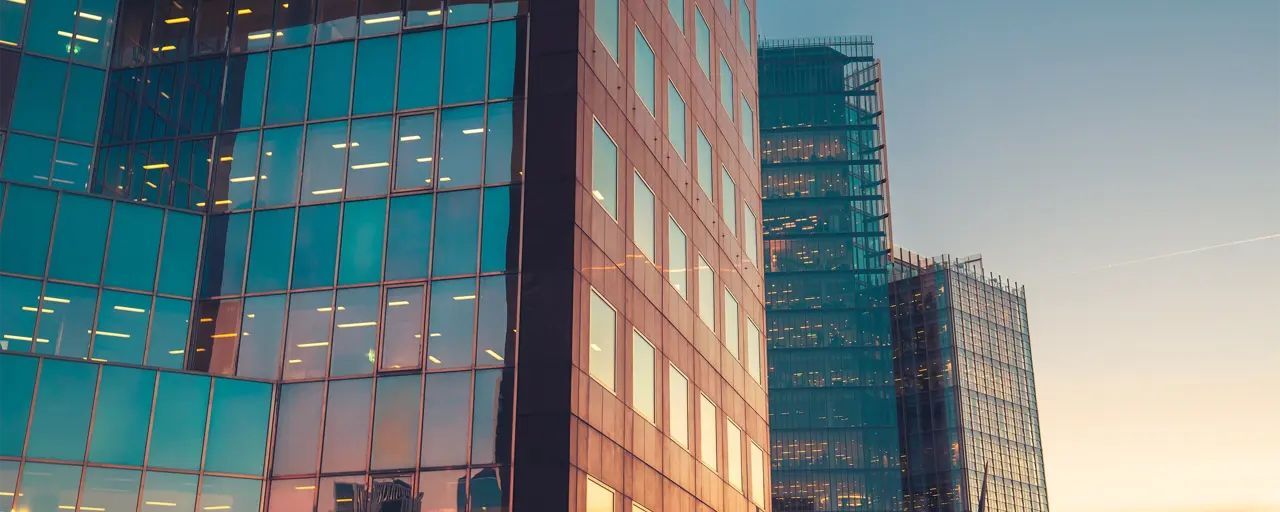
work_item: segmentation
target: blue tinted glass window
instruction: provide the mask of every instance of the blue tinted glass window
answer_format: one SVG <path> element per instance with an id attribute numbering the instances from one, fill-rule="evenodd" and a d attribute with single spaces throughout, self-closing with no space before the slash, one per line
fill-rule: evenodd
<path id="1" fill-rule="evenodd" d="M 34 339 L 35 321 L 40 310 L 42 281 L 23 279 L 0 275 L 0 349 L 21 352 L 29 352 Z"/>
<path id="2" fill-rule="evenodd" d="M 361 37 L 394 33 L 399 30 L 402 17 L 400 11 L 401 2 L 397 0 L 362 0 L 360 4 L 359 17 L 361 21 L 359 31 Z"/>
<path id="3" fill-rule="evenodd" d="M 213 164 L 213 177 L 211 186 L 214 201 L 212 209 L 218 212 L 248 208 L 252 204 L 256 182 L 256 170 L 259 148 L 260 132 L 251 131 L 219 136 L 217 140 L 217 152 Z"/>
<path id="4" fill-rule="evenodd" d="M 164 211 L 158 209 L 117 202 L 111 224 L 111 233 L 108 248 L 104 285 L 144 291 L 151 291 L 154 287 L 155 276 L 158 260 Z"/>
<path id="5" fill-rule="evenodd" d="M 205 476 L 202 481 L 199 496 L 199 509 L 212 511 L 219 510 L 234 512 L 257 512 L 260 508 L 262 483 L 258 480 L 209 476 Z"/>
<path id="6" fill-rule="evenodd" d="M 446 34 L 443 101 L 445 105 L 483 100 L 485 96 L 486 74 L 486 57 L 488 53 L 488 26 L 483 24 L 448 30 Z"/>
<path id="7" fill-rule="evenodd" d="M 513 96 L 516 91 L 523 89 L 522 84 L 517 83 L 517 77 L 523 76 L 520 69 L 521 60 L 519 56 L 517 38 L 517 21 L 496 22 L 492 26 L 489 77 L 489 91 L 488 95 L 489 99 L 509 98 Z"/>
<path id="8" fill-rule="evenodd" d="M 273 444 L 272 475 L 294 475 L 315 473 L 317 466 L 319 444 L 322 424 L 322 405 L 324 397 L 324 381 L 281 385 L 278 418 L 276 428 L 277 434 Z"/>
<path id="9" fill-rule="evenodd" d="M 372 399 L 372 379 L 332 381 L 329 383 L 324 434 L 322 472 L 360 471 L 367 468 L 368 452 L 369 422 L 370 403 Z"/>
<path id="10" fill-rule="evenodd" d="M 17 481 L 19 474 L 19 461 L 0 460 L 0 507 L 8 507 L 12 510 L 14 509 L 13 504 L 17 488 Z M 4 12 L 4 8 L 0 6 L 0 12 Z"/>
<path id="11" fill-rule="evenodd" d="M 481 180 L 481 163 L 485 133 L 484 124 L 485 114 L 483 105 L 448 109 L 442 112 L 441 126 L 438 188 L 464 187 L 479 184 Z"/>
<path id="12" fill-rule="evenodd" d="M 95 142 L 104 84 L 105 74 L 102 70 L 72 64 L 67 87 L 66 98 L 62 114 L 60 137 L 90 144 Z"/>
<path id="13" fill-rule="evenodd" d="M 87 191 L 92 157 L 93 147 L 75 144 L 64 141 L 57 144 L 57 149 L 52 174 L 49 180 L 50 186 L 66 190 Z"/>
<path id="14" fill-rule="evenodd" d="M 749 52 L 752 51 L 753 46 L 752 42 L 754 37 L 751 33 L 751 13 L 747 5 L 746 0 L 739 0 L 739 30 L 744 44 Z"/>
<path id="15" fill-rule="evenodd" d="M 97 509 L 127 511 L 136 509 L 140 490 L 141 471 L 92 467 L 86 469 L 81 500 L 80 510 Z"/>
<path id="16" fill-rule="evenodd" d="M 515 187 L 495 187 L 484 189 L 483 233 L 481 251 L 481 272 L 505 271 L 516 263 L 518 256 L 518 235 L 519 189 Z M 513 217 L 513 209 L 517 215 Z"/>
<path id="17" fill-rule="evenodd" d="M 338 283 L 342 285 L 381 281 L 382 272 L 386 209 L 387 205 L 386 200 L 347 202 L 344 208 Z"/>
<path id="18" fill-rule="evenodd" d="M 356 12 L 358 3 L 347 0 L 318 0 L 316 23 L 317 27 L 316 42 L 325 42 L 355 37 L 357 27 Z"/>
<path id="19" fill-rule="evenodd" d="M 493 276 L 480 279 L 479 302 L 477 337 L 476 364 L 480 366 L 503 365 L 508 357 L 508 348 L 514 346 L 516 294 L 516 276 Z"/>
<path id="20" fill-rule="evenodd" d="M 199 469 L 208 407 L 210 378 L 205 376 L 160 372 L 154 408 L 155 412 L 151 427 L 151 439 L 148 451 L 148 466 L 192 470 Z"/>
<path id="21" fill-rule="evenodd" d="M 194 512 L 197 490 L 198 477 L 195 475 L 168 473 L 153 471 L 148 471 L 145 476 L 145 480 L 142 498 L 143 504 L 140 508 L 141 512 Z"/>
<path id="22" fill-rule="evenodd" d="M 117 8 L 117 0 L 82 0 L 80 8 L 81 14 L 75 18 L 75 31 L 77 41 L 86 42 L 96 39 L 99 43 L 81 44 L 71 52 L 73 61 L 92 65 L 98 67 L 105 67 L 108 63 L 110 44 L 113 38 L 113 29 L 116 23 L 114 15 Z"/>
<path id="23" fill-rule="evenodd" d="M 267 53 L 257 53 L 252 55 L 232 57 L 227 63 L 226 96 L 223 102 L 223 130 L 229 130 L 260 126 L 262 117 L 267 75 Z"/>
<path id="24" fill-rule="evenodd" d="M 466 440 L 469 436 L 470 400 L 472 386 L 471 371 L 427 374 L 425 378 L 425 390 L 422 429 L 423 435 L 421 450 L 421 466 L 426 467 L 453 466 L 466 464 L 468 449 Z"/>
<path id="25" fill-rule="evenodd" d="M 603 44 L 610 57 L 616 61 L 618 56 L 618 46 L 619 42 L 618 29 L 619 24 L 618 15 L 618 0 L 595 0 L 595 13 L 593 22 L 596 34 Z"/>
<path id="26" fill-rule="evenodd" d="M 242 288 L 247 251 L 250 217 L 248 213 L 230 215 L 217 215 L 209 218 L 209 227 L 206 237 L 203 277 L 202 295 L 207 297 L 239 294 Z"/>
<path id="27" fill-rule="evenodd" d="M 273 389 L 272 384 L 229 379 L 215 379 L 205 460 L 205 471 L 249 475 L 263 475 L 266 449 Z"/>
<path id="28" fill-rule="evenodd" d="M 392 126 L 392 116 L 356 120 L 351 122 L 351 129 L 348 171 L 346 182 L 346 197 L 356 197 L 386 194 L 389 179 Z"/>
<path id="29" fill-rule="evenodd" d="M 28 183 L 46 186 L 50 185 L 49 178 L 51 164 L 53 157 L 55 143 L 51 140 L 18 134 L 12 134 L 4 154 L 3 168 L 0 172 L 0 177 L 20 183 Z"/>
<path id="30" fill-rule="evenodd" d="M 696 148 L 697 168 L 697 177 L 699 186 L 708 198 L 714 197 L 713 186 L 713 181 L 712 146 L 700 126 L 697 130 L 698 139 Z"/>
<path id="31" fill-rule="evenodd" d="M 527 0 L 494 0 L 492 15 L 494 19 L 513 16 L 519 14 L 528 12 L 528 5 Z"/>
<path id="32" fill-rule="evenodd" d="M 191 306 L 189 301 L 161 297 L 157 297 L 153 311 L 149 344 L 146 359 L 146 365 L 170 368 L 182 368 L 185 354 Z"/>
<path id="33" fill-rule="evenodd" d="M 278 377 L 285 322 L 285 295 L 280 295 L 250 297 L 245 299 L 241 329 L 242 333 L 237 361 L 236 376 L 275 380 Z"/>
<path id="34" fill-rule="evenodd" d="M 387 289 L 383 333 L 382 353 L 379 363 L 381 369 L 388 370 L 419 367 L 421 363 L 421 353 L 424 310 L 423 285 L 403 288 Z"/>
<path id="35" fill-rule="evenodd" d="M 290 50 L 273 52 L 271 56 L 270 77 L 265 116 L 265 124 L 270 125 L 303 121 L 305 112 L 311 52 L 311 48 L 299 48 Z"/>
<path id="36" fill-rule="evenodd" d="M 20 457 L 23 451 L 33 395 L 35 388 L 38 359 L 0 353 L 0 389 L 4 390 L 3 415 L 0 415 L 0 455 L 5 456 Z M 9 284 L 13 281 L 5 282 L 0 279 L 0 283 Z"/>
<path id="37" fill-rule="evenodd" d="M 292 278 L 292 288 L 304 288 L 324 286 L 332 286 L 334 282 L 334 268 L 336 264 L 340 207 L 336 204 L 299 208 L 297 235 L 294 256 L 294 272 Z"/>
<path id="38" fill-rule="evenodd" d="M 711 53 L 710 28 L 702 13 L 701 9 L 695 6 L 695 16 L 696 20 L 695 33 L 695 55 L 700 67 L 709 81 L 711 77 Z"/>
<path id="39" fill-rule="evenodd" d="M 435 119 L 435 113 L 400 118 L 397 151 L 395 189 L 399 190 L 433 186 L 433 182 Z"/>
<path id="40" fill-rule="evenodd" d="M 194 324 L 190 345 L 196 352 L 189 357 L 186 369 L 223 375 L 231 375 L 234 371 L 233 365 L 240 334 L 239 323 L 241 316 L 241 301 L 233 299 L 200 301 L 197 307 L 198 322 Z"/>
<path id="41" fill-rule="evenodd" d="M 410 468 L 415 466 L 414 453 L 417 449 L 420 398 L 422 378 L 419 374 L 406 376 L 377 379 L 371 470 Z"/>
<path id="42" fill-rule="evenodd" d="M 151 296 L 108 290 L 104 290 L 98 310 L 98 319 L 93 341 L 92 356 L 95 360 L 99 359 L 114 362 L 141 364 L 143 360 L 151 308 Z"/>
<path id="43" fill-rule="evenodd" d="M 686 160 L 686 110 L 684 101 L 672 82 L 668 82 L 668 137 L 677 154 L 682 160 Z"/>
<path id="44" fill-rule="evenodd" d="M 56 136 L 62 104 L 63 92 L 67 78 L 68 66 L 65 62 L 57 61 L 26 55 L 22 60 L 14 97 L 11 129 L 51 136 Z M 36 33 L 36 20 L 32 20 L 31 33 L 28 38 L 28 49 L 38 51 L 34 43 L 40 40 Z M 41 3 L 32 3 L 33 10 L 38 11 Z M 77 9 L 72 1 L 71 11 Z M 71 17 L 67 16 L 69 22 Z"/>
<path id="45" fill-rule="evenodd" d="M 430 288 L 431 300 L 428 327 L 429 337 L 427 343 L 428 369 L 458 368 L 471 366 L 473 359 L 473 340 L 475 332 L 476 297 L 476 280 L 472 278 L 433 282 Z"/>
<path id="46" fill-rule="evenodd" d="M 378 287 L 341 289 L 336 294 L 331 354 L 330 376 L 358 375 L 372 373 L 375 356 L 375 348 L 377 333 L 377 322 L 380 310 L 379 302 L 381 293 Z"/>
<path id="47" fill-rule="evenodd" d="M 311 83 L 311 96 L 308 114 L 308 119 L 324 119 L 348 115 L 351 100 L 352 76 L 352 62 L 354 58 L 354 42 L 316 46 Z"/>
<path id="48" fill-rule="evenodd" d="M 488 17 L 489 2 L 485 0 L 449 0 L 448 25 L 454 25 L 484 20 Z"/>
<path id="49" fill-rule="evenodd" d="M 48 283 L 41 301 L 35 352 L 39 353 L 60 355 L 72 357 L 84 357 L 88 355 L 89 338 L 92 331 L 97 295 L 97 289 L 54 283 Z"/>
<path id="50" fill-rule="evenodd" d="M 91 412 L 99 365 L 55 360 L 44 360 L 42 367 L 31 422 L 31 432 L 26 455 L 33 458 L 79 461 L 84 459 Z"/>
<path id="51" fill-rule="evenodd" d="M 499 394 L 503 376 L 503 370 L 476 371 L 475 381 L 472 441 L 471 464 L 489 464 L 498 461 L 497 448 L 503 445 L 496 437 L 503 429 L 499 429 L 499 423 L 502 419 L 499 414 L 500 406 Z"/>
<path id="52" fill-rule="evenodd" d="M 277 48 L 305 44 L 311 42 L 314 34 L 313 18 L 315 13 L 313 0 L 305 0 L 300 2 L 282 2 L 276 5 L 275 12 L 275 23 L 276 33 L 272 45 Z"/>
<path id="53" fill-rule="evenodd" d="M 385 37 L 360 41 L 358 45 L 353 110 L 353 115 L 368 114 L 391 111 L 395 95 L 398 37 Z"/>
<path id="54" fill-rule="evenodd" d="M 489 104 L 487 118 L 485 169 L 485 184 L 515 181 L 521 179 L 522 169 L 519 152 L 513 151 L 513 144 L 517 133 L 522 133 L 522 128 L 513 115 L 513 102 Z"/>
<path id="55" fill-rule="evenodd" d="M 476 272 L 479 223 L 479 204 L 480 194 L 478 190 L 467 190 L 437 195 L 439 203 L 437 218 L 445 221 L 436 225 L 436 237 L 432 267 L 432 276 L 442 276 L 472 274 Z"/>
<path id="56" fill-rule="evenodd" d="M 150 420 L 151 407 L 157 372 L 138 369 L 104 366 L 102 371 L 89 456 L 89 462 L 135 466 L 141 466 L 145 452 L 147 428 Z"/>
<path id="57" fill-rule="evenodd" d="M 337 200 L 341 198 L 347 149 L 347 121 L 338 121 L 329 123 L 309 125 L 307 130 L 301 190 L 301 203 L 307 203 Z"/>
<path id="58" fill-rule="evenodd" d="M 12 47 L 19 47 L 22 40 L 23 23 L 26 18 L 26 3 L 9 2 L 0 5 L 0 44 Z M 7 506 L 13 500 L 5 501 L 4 497 L 0 497 L 0 505 Z M 4 126 L 4 121 L 0 121 L 0 127 Z M 4 489 L 10 491 L 13 489 Z"/>
<path id="59" fill-rule="evenodd" d="M 259 211 L 254 214 L 252 239 L 248 275 L 246 282 L 246 292 L 250 293 L 283 290 L 287 289 L 290 263 L 292 256 L 295 210 L 291 208 Z"/>
<path id="60" fill-rule="evenodd" d="M 0 247 L 3 251 L 3 258 L 0 258 L 0 270 L 15 273 L 43 277 L 48 255 L 49 242 L 51 238 L 57 194 L 53 192 L 22 187 L 11 186 L 4 207 L 5 214 L 0 225 Z M 9 143 L 11 147 L 19 142 L 15 136 Z"/>
<path id="61" fill-rule="evenodd" d="M 162 245 L 162 253 L 158 284 L 158 292 L 187 297 L 192 296 L 196 270 L 196 262 L 201 236 L 202 216 L 170 211 L 167 216 Z"/>
<path id="62" fill-rule="evenodd" d="M 443 0 L 407 0 L 407 26 L 411 27 L 416 26 L 439 24 L 442 20 L 442 8 Z"/>
<path id="63" fill-rule="evenodd" d="M 593 123 L 592 146 L 592 164 L 591 183 L 592 195 L 613 218 L 617 220 L 618 196 L 618 151 L 617 146 L 600 124 L 597 119 Z"/>
<path id="64" fill-rule="evenodd" d="M 427 277 L 432 235 L 433 195 L 415 195 L 391 198 L 389 208 L 386 259 L 386 280 L 394 280 L 422 278 Z"/>
<path id="65" fill-rule="evenodd" d="M 685 14 L 684 0 L 667 0 L 667 4 L 668 10 L 676 22 L 677 26 L 682 33 L 685 29 L 685 22 L 684 24 L 685 17 L 684 12 Z"/>
<path id="66" fill-rule="evenodd" d="M 68 465 L 36 463 L 25 463 L 20 481 L 21 492 L 17 500 L 17 510 L 38 512 L 56 512 L 56 504 L 72 504 L 76 502 L 81 476 L 82 467 Z"/>
<path id="67" fill-rule="evenodd" d="M 51 253 L 49 267 L 49 277 L 92 284 L 97 284 L 101 276 L 102 260 L 105 249 L 107 227 L 110 216 L 111 203 L 105 200 L 75 195 L 66 195 L 61 198 L 58 217 L 54 229 L 53 249 Z"/>
<path id="68" fill-rule="evenodd" d="M 741 131 L 743 141 L 747 148 L 749 153 L 754 155 L 755 149 L 755 124 L 754 113 L 749 104 L 745 96 L 740 96 L 742 112 Z"/>
<path id="69" fill-rule="evenodd" d="M 655 54 L 641 31 L 637 26 L 635 33 L 634 86 L 639 97 L 651 116 L 656 115 L 656 99 Z"/>
<path id="70" fill-rule="evenodd" d="M 333 293 L 330 291 L 290 294 L 289 314 L 285 350 L 285 360 L 283 376 L 285 380 L 319 377 L 325 377 L 328 364 L 328 353 L 333 314 Z"/>
<path id="71" fill-rule="evenodd" d="M 272 20 L 273 14 L 270 2 L 261 0 L 237 0 L 233 14 L 229 44 L 231 52 L 241 52 L 270 48 L 274 34 L 272 30 Z"/>
<path id="72" fill-rule="evenodd" d="M 720 102 L 732 121 L 735 117 L 734 100 L 736 95 L 734 94 L 732 70 L 724 55 L 720 54 L 720 71 L 719 75 L 720 87 Z"/>
<path id="73" fill-rule="evenodd" d="M 405 34 L 401 44 L 398 109 L 403 110 L 434 106 L 438 104 L 440 91 L 442 30 Z"/>
<path id="74" fill-rule="evenodd" d="M 265 207 L 292 204 L 297 201 L 300 166 L 303 150 L 302 138 L 303 128 L 299 126 L 264 131 L 262 135 L 261 155 L 259 159 L 259 169 L 257 197 L 257 207 Z"/>

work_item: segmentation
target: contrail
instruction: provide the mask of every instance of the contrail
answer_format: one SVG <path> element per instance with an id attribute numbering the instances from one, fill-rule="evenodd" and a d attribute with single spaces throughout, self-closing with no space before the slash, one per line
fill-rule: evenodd
<path id="1" fill-rule="evenodd" d="M 1277 233 L 1248 239 L 1214 245 L 1159 255 L 1133 260 L 1115 263 L 1078 272 L 1075 274 L 1109 269 L 1141 263 L 1189 254 L 1207 251 L 1220 248 L 1250 243 L 1269 239 L 1280 238 L 1280 233 Z"/>

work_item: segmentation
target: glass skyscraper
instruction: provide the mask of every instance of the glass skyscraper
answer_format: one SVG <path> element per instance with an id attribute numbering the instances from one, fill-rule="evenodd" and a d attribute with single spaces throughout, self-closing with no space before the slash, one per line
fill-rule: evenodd
<path id="1" fill-rule="evenodd" d="M 0 509 L 22 512 L 497 511 L 768 510 L 768 442 L 760 234 L 752 0 L 536 0 L 0 0 Z"/>
<path id="2" fill-rule="evenodd" d="M 1049 510 L 1036 402 L 1025 293 L 1021 286 L 984 271 L 981 258 L 925 258 L 900 248 L 894 252 L 894 280 L 890 286 L 893 315 L 894 357 L 897 369 L 906 510 L 914 512 L 966 512 L 978 510 L 981 501 L 988 512 L 1045 512 Z"/>
<path id="3" fill-rule="evenodd" d="M 879 68 L 868 37 L 763 40 L 759 48 L 762 165 L 768 354 L 773 465 L 774 511 L 901 511 L 902 501 L 887 288 L 889 233 L 887 189 L 880 98 Z"/>

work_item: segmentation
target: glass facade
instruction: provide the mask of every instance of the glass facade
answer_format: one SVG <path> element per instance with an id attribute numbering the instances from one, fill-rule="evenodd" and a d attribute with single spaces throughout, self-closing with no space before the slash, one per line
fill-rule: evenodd
<path id="1" fill-rule="evenodd" d="M 869 37 L 759 41 L 761 187 L 764 209 L 743 208 L 744 221 L 751 222 L 755 211 L 762 211 L 765 272 L 772 469 L 773 511 L 901 511 L 902 497 L 888 301 L 888 205 L 877 64 Z M 753 110 L 744 104 L 740 120 L 751 120 Z M 737 13 L 749 17 L 750 7 L 741 3 Z M 750 24 L 743 22 L 740 34 L 747 39 Z"/>
<path id="2" fill-rule="evenodd" d="M 949 257 L 925 258 L 899 248 L 894 255 L 894 281 L 890 284 L 895 364 L 900 377 L 898 389 L 903 455 L 903 482 L 907 511 L 975 511 L 985 501 L 985 510 L 1003 512 L 1044 512 L 1049 511 L 1034 382 L 1025 292 L 1021 286 L 984 271 L 980 257 L 953 259 Z"/>

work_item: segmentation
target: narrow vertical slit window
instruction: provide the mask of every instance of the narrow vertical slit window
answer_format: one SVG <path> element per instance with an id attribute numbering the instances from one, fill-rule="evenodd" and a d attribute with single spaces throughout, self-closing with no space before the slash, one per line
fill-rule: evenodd
<path id="1" fill-rule="evenodd" d="M 596 290 L 591 290 L 589 310 L 589 323 L 588 338 L 589 350 L 588 367 L 590 375 L 602 384 L 611 392 L 615 390 L 615 372 L 616 320 L 616 311 Z"/>

